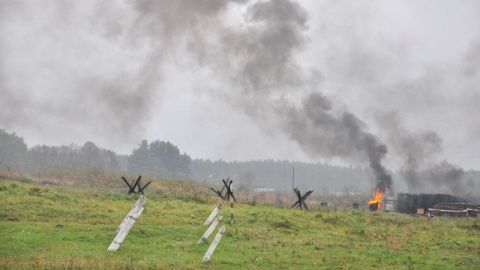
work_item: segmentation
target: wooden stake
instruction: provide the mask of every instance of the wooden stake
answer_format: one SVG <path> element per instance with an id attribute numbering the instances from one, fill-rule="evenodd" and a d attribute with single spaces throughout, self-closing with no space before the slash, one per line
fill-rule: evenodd
<path id="1" fill-rule="evenodd" d="M 207 240 L 209 237 L 213 232 L 223 218 L 221 215 L 218 215 L 210 225 L 203 235 L 202 236 L 197 243 L 198 244 L 200 244 L 204 242 L 207 242 Z"/>
<path id="2" fill-rule="evenodd" d="M 213 253 L 218 245 L 225 232 L 225 226 L 222 226 L 217 233 L 212 243 L 209 247 L 203 258 L 202 262 L 208 262 L 213 254 Z"/>
<path id="3" fill-rule="evenodd" d="M 134 206 L 127 215 L 122 222 L 117 231 L 118 232 L 116 236 L 110 245 L 107 250 L 110 251 L 114 251 L 118 250 L 120 246 L 128 234 L 128 233 L 142 213 L 144 209 L 143 206 L 145 202 L 146 198 L 142 195 L 137 201 Z"/>
<path id="4" fill-rule="evenodd" d="M 141 196 L 136 202 L 132 209 L 129 212 L 125 217 L 122 222 L 118 227 L 116 232 L 118 233 L 125 223 L 129 218 L 131 216 L 135 213 L 139 212 L 145 202 L 145 197 L 143 196 Z"/>
<path id="5" fill-rule="evenodd" d="M 204 223 L 205 226 L 209 226 L 219 214 L 221 208 L 221 204 L 217 204 L 217 205 L 210 215 L 209 216 Z"/>

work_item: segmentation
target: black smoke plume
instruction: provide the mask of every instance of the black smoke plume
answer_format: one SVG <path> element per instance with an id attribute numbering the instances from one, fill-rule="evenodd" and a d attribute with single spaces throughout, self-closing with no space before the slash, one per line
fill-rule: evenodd
<path id="1" fill-rule="evenodd" d="M 39 98 L 29 95 L 30 91 L 18 92 L 24 87 L 2 83 L 0 92 L 10 100 L 6 104 L 14 104 L 17 99 L 22 100 L 21 106 L 16 106 L 17 114 L 7 114 L 2 111 L 0 119 L 3 123 L 32 123 L 39 114 L 46 118 L 79 126 L 83 129 L 122 136 L 139 129 L 148 118 L 154 98 L 162 91 L 163 68 L 178 58 L 189 58 L 191 63 L 211 71 L 221 85 L 222 91 L 209 90 L 236 108 L 245 112 L 263 128 L 279 130 L 298 143 L 303 150 L 313 157 L 369 163 L 377 182 L 377 187 L 383 190 L 391 188 L 391 177 L 382 163 L 388 149 L 351 110 L 344 109 L 322 94 L 322 72 L 301 65 L 297 60 L 299 55 L 308 44 L 308 38 L 305 33 L 308 28 L 308 13 L 296 2 L 289 0 L 248 1 L 234 0 L 183 0 L 169 1 L 139 0 L 123 2 L 114 8 L 99 3 L 76 10 L 77 5 L 92 5 L 78 3 L 70 5 L 55 1 L 41 13 L 52 17 L 43 26 L 40 37 L 53 47 L 60 41 L 66 43 L 65 52 L 73 51 L 73 59 L 59 58 L 60 64 L 49 67 L 42 67 L 41 71 L 53 77 L 46 76 L 45 82 L 49 88 L 51 82 L 57 80 L 59 85 L 41 92 L 54 94 Z M 89 50 L 82 51 L 82 46 L 71 48 L 69 41 L 76 39 L 78 35 L 92 43 L 105 42 L 122 51 L 141 50 L 139 63 L 120 67 L 112 74 L 108 74 L 84 68 L 80 64 L 94 57 Z M 12 7 L 9 13 L 28 18 L 37 13 L 38 5 L 30 9 L 23 9 L 23 3 Z M 239 22 L 226 23 L 226 14 L 239 14 Z M 0 77 L 9 76 L 4 66 L 0 61 Z M 81 13 L 92 9 L 102 11 L 97 14 Z M 42 113 L 35 114 L 23 113 L 23 109 Z M 73 19 L 72 12 L 80 12 L 77 20 Z M 60 27 L 65 32 L 51 30 Z M 114 61 L 114 58 L 107 58 L 104 62 Z"/>

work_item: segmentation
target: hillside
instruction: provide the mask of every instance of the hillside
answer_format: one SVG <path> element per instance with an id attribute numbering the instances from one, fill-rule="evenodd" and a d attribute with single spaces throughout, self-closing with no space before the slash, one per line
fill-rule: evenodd
<path id="1" fill-rule="evenodd" d="M 91 190 L 31 184 L 0 180 L 0 269 L 76 268 L 121 269 L 352 269 L 477 269 L 480 264 L 480 219 L 435 218 L 431 220 L 392 213 L 375 214 L 362 210 L 356 211 L 326 209 L 305 212 L 299 210 L 247 204 L 237 204 L 234 210 L 236 225 L 227 227 L 226 233 L 210 262 L 206 264 L 200 262 L 208 245 L 196 245 L 205 228 L 202 224 L 215 205 L 215 198 L 198 198 L 188 191 L 182 195 L 150 191 L 144 212 L 133 228 L 118 252 L 109 254 L 106 250 L 115 235 L 115 230 L 135 201 L 134 196 L 127 196 L 119 190 Z"/>

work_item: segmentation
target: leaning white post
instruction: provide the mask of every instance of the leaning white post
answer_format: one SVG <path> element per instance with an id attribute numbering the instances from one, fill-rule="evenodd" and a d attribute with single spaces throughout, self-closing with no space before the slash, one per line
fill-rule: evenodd
<path id="1" fill-rule="evenodd" d="M 117 230 L 117 234 L 116 236 L 110 245 L 107 250 L 110 251 L 114 251 L 118 250 L 120 246 L 128 234 L 129 231 L 133 226 L 144 210 L 143 206 L 145 202 L 146 197 L 142 195 L 137 201 L 134 206 L 127 215 L 122 222 Z"/>
<path id="2" fill-rule="evenodd" d="M 217 204 L 217 205 L 209 216 L 204 223 L 205 226 L 209 226 L 219 214 L 219 212 L 221 208 L 221 204 Z"/>
<path id="3" fill-rule="evenodd" d="M 217 233 L 212 243 L 205 254 L 203 258 L 203 262 L 205 262 L 209 261 L 221 239 L 224 234 L 225 230 L 225 225 L 221 227 Z"/>
<path id="4" fill-rule="evenodd" d="M 197 243 L 197 244 L 201 244 L 203 242 L 207 242 L 207 240 L 212 233 L 218 225 L 222 219 L 223 218 L 221 215 L 217 215 L 217 216 L 214 221 L 213 221 L 205 232 L 202 236 Z"/>
<path id="5" fill-rule="evenodd" d="M 145 197 L 142 195 L 136 202 L 132 209 L 129 212 L 125 217 L 122 222 L 118 227 L 116 232 L 118 233 L 130 217 L 131 215 L 132 217 L 133 213 L 138 212 L 140 208 L 142 208 L 145 201 Z"/>

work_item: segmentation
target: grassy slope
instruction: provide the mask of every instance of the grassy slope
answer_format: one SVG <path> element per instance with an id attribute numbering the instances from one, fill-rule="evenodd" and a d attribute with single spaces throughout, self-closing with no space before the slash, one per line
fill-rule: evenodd
<path id="1" fill-rule="evenodd" d="M 238 205 L 234 210 L 237 223 L 234 227 L 227 226 L 227 232 L 209 264 L 202 264 L 201 259 L 208 246 L 195 244 L 205 229 L 202 225 L 215 203 L 202 203 L 167 197 L 149 196 L 144 212 L 117 253 L 109 253 L 105 250 L 114 237 L 116 228 L 134 203 L 135 198 L 117 194 L 98 194 L 2 181 L 0 185 L 0 268 L 51 268 L 148 269 L 152 268 L 205 269 L 480 269 L 480 220 L 439 218 L 431 220 L 390 213 L 373 214 L 365 212 L 331 211 L 326 210 L 306 212 L 263 206 Z"/>

